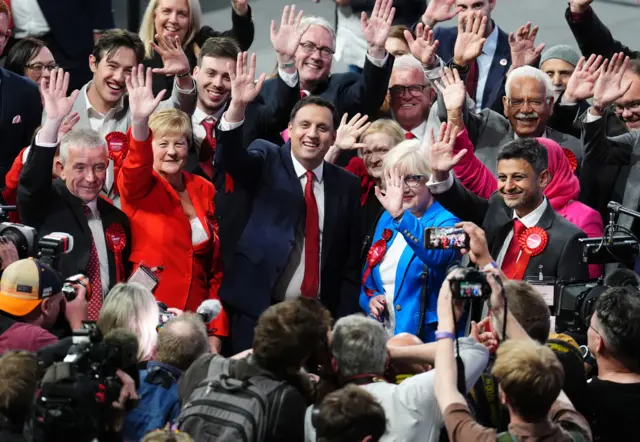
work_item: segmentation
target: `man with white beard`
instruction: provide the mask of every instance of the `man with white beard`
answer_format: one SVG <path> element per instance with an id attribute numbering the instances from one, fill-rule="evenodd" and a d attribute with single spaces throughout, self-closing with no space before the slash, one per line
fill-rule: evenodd
<path id="1" fill-rule="evenodd" d="M 580 56 L 574 49 L 567 45 L 558 45 L 550 48 L 543 52 L 540 61 L 540 69 L 552 79 L 553 87 L 553 93 L 556 104 L 561 95 L 566 89 L 569 80 L 580 58 Z"/>

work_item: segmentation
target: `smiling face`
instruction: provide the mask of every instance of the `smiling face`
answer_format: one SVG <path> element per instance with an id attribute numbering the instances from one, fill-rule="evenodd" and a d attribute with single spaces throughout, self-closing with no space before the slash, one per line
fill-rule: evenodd
<path id="1" fill-rule="evenodd" d="M 320 25 L 311 25 L 303 35 L 299 46 L 295 55 L 296 65 L 300 78 L 301 84 L 306 88 L 319 82 L 327 79 L 331 70 L 332 62 L 332 57 L 326 50 L 334 51 L 334 40 L 330 32 Z"/>
<path id="2" fill-rule="evenodd" d="M 187 138 L 184 134 L 168 133 L 153 139 L 152 143 L 154 163 L 153 164 L 154 170 L 163 177 L 169 177 L 181 173 L 187 158 L 189 144 Z"/>
<path id="3" fill-rule="evenodd" d="M 619 99 L 615 102 L 616 113 L 620 119 L 624 122 L 629 131 L 635 131 L 640 130 L 640 76 L 633 72 L 628 71 L 625 75 L 624 81 L 631 81 L 631 88 Z"/>
<path id="4" fill-rule="evenodd" d="M 558 59 L 549 59 L 540 66 L 540 69 L 552 79 L 554 89 L 553 90 L 556 102 L 560 95 L 566 88 L 570 78 L 575 69 L 575 67 L 566 61 Z"/>
<path id="5" fill-rule="evenodd" d="M 69 147 L 68 154 L 65 162 L 62 166 L 61 177 L 64 181 L 69 191 L 85 203 L 89 203 L 97 198 L 103 187 L 106 180 L 107 167 L 109 162 L 106 146 L 105 148 L 99 147 L 94 148 L 82 147 Z"/>
<path id="6" fill-rule="evenodd" d="M 401 170 L 400 173 L 405 176 L 405 183 L 403 183 L 403 208 L 409 211 L 418 217 L 421 217 L 433 201 L 433 197 L 426 184 L 430 177 L 422 176 L 416 176 Z"/>
<path id="7" fill-rule="evenodd" d="M 498 190 L 502 196 L 506 205 L 510 208 L 515 210 L 519 214 L 527 214 L 538 206 L 543 198 L 542 194 L 549 181 L 549 174 L 546 170 L 539 174 L 536 174 L 531 164 L 525 160 L 520 158 L 514 158 L 512 159 L 503 159 L 498 162 Z"/>
<path id="8" fill-rule="evenodd" d="M 100 99 L 111 106 L 114 106 L 123 97 L 126 92 L 126 87 L 125 80 L 131 73 L 132 68 L 137 64 L 137 59 L 134 50 L 127 47 L 120 47 L 110 54 L 103 54 L 99 63 L 93 55 L 90 56 L 90 67 L 93 73 L 93 81 L 90 89 L 94 89 Z"/>
<path id="9" fill-rule="evenodd" d="M 422 69 L 393 69 L 389 88 L 390 104 L 394 117 L 403 129 L 409 131 L 417 127 L 425 121 L 433 100 L 433 90 L 426 86 L 426 81 Z"/>
<path id="10" fill-rule="evenodd" d="M 553 111 L 553 98 L 547 98 L 544 83 L 534 78 L 524 77 L 518 77 L 511 82 L 509 98 L 503 97 L 504 110 L 504 114 L 509 120 L 516 134 L 522 138 L 542 136 L 545 130 L 546 124 Z"/>
<path id="11" fill-rule="evenodd" d="M 28 61 L 28 65 L 35 67 L 33 68 L 25 68 L 25 76 L 26 76 L 38 84 L 47 87 L 50 76 L 50 72 L 49 68 L 56 66 L 55 60 L 50 50 L 46 47 L 42 47 L 34 57 Z"/>
<path id="12" fill-rule="evenodd" d="M 372 177 L 377 181 L 381 180 L 383 177 L 383 160 L 386 154 L 394 147 L 394 143 L 392 137 L 382 132 L 367 134 L 361 141 L 365 146 L 362 150 L 362 157 L 368 173 Z"/>
<path id="13" fill-rule="evenodd" d="M 208 115 L 212 115 L 229 100 L 231 91 L 231 83 L 227 63 L 235 63 L 235 60 L 229 58 L 207 57 L 203 57 L 201 66 L 194 69 L 194 77 L 196 81 L 198 89 L 198 107 Z"/>
<path id="14" fill-rule="evenodd" d="M 189 19 L 190 21 L 188 0 L 159 0 L 155 12 L 154 23 L 155 33 L 163 37 L 168 37 L 173 38 L 178 37 L 183 44 L 189 29 Z"/>
<path id="15" fill-rule="evenodd" d="M 325 107 L 313 104 L 309 104 L 300 108 L 293 119 L 289 124 L 289 132 L 291 143 L 291 149 L 294 156 L 307 170 L 312 170 L 319 166 L 322 162 L 326 153 L 335 140 L 335 130 L 331 111 Z"/>

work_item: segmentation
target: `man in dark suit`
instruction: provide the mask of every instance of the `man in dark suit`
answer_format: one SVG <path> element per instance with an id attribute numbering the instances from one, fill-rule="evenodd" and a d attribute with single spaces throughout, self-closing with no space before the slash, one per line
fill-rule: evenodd
<path id="1" fill-rule="evenodd" d="M 48 86 L 42 92 L 47 116 L 43 126 L 36 136 L 20 178 L 18 190 L 18 210 L 24 223 L 36 228 L 39 238 L 53 232 L 64 232 L 73 235 L 74 241 L 72 252 L 61 256 L 59 269 L 65 277 L 81 272 L 90 278 L 92 294 L 89 304 L 89 316 L 91 320 L 97 319 L 102 300 L 112 286 L 126 278 L 131 241 L 129 223 L 126 215 L 99 195 L 106 179 L 108 160 L 106 141 L 98 133 L 90 129 L 73 129 L 58 143 L 58 131 L 63 118 L 70 112 L 79 91 L 67 97 L 69 74 L 54 69 Z M 60 163 L 62 170 L 60 177 L 52 183 L 52 168 L 57 145 L 60 144 Z"/>
<path id="2" fill-rule="evenodd" d="M 360 113 L 375 117 L 386 96 L 394 58 L 386 52 L 385 45 L 394 16 L 391 0 L 377 0 L 371 16 L 362 24 L 362 31 L 369 48 L 362 74 L 349 73 L 331 74 L 332 58 L 335 51 L 335 32 L 331 24 L 323 18 L 311 16 L 303 17 L 301 24 L 305 31 L 298 39 L 299 44 L 295 45 L 295 67 L 297 71 L 288 77 L 298 76 L 302 96 L 318 95 L 334 104 L 340 115 L 346 113 L 353 115 Z M 265 82 L 261 94 L 265 102 L 277 99 L 277 79 L 271 79 Z M 270 140 L 277 139 L 286 126 L 273 126 Z M 339 158 L 338 163 L 346 165 L 349 158 Z"/>
<path id="3" fill-rule="evenodd" d="M 435 27 L 434 32 L 434 38 L 439 41 L 438 54 L 443 61 L 452 63 L 461 73 L 465 74 L 470 96 L 476 103 L 476 107 L 478 111 L 493 104 L 502 85 L 503 79 L 511 65 L 511 53 L 507 33 L 500 29 L 490 17 L 496 5 L 496 0 L 455 0 L 455 9 L 451 9 L 451 2 L 444 0 L 431 0 L 422 18 L 422 22 L 432 28 L 438 23 L 449 20 L 457 15 L 459 23 L 458 27 Z M 482 52 L 477 58 L 471 58 L 464 56 L 468 51 L 469 43 L 468 38 L 470 29 L 466 28 L 467 23 L 471 23 L 475 15 L 487 18 L 484 36 L 486 40 L 483 45 Z"/>
<path id="4" fill-rule="evenodd" d="M 548 160 L 546 149 L 534 139 L 520 139 L 512 142 L 503 147 L 498 157 L 498 190 L 487 200 L 474 195 L 453 178 L 451 172 L 453 145 L 456 139 L 451 130 L 440 130 L 448 133 L 431 147 L 431 166 L 434 172 L 429 186 L 437 201 L 453 214 L 465 221 L 469 221 L 481 226 L 485 232 L 491 256 L 497 257 L 497 264 L 510 279 L 538 279 L 539 275 L 559 281 L 587 281 L 589 276 L 587 265 L 581 261 L 581 247 L 578 239 L 587 237 L 579 228 L 555 212 L 542 193 L 552 178 L 547 170 Z M 525 253 L 525 244 L 532 254 Z"/>
<path id="5" fill-rule="evenodd" d="M 30 144 L 35 129 L 39 126 L 42 112 L 42 105 L 37 85 L 31 81 L 8 71 L 0 68 L 0 139 L 2 139 L 2 149 L 0 149 L 0 188 L 4 188 L 5 182 L 5 176 L 10 169 L 16 157 L 23 148 Z M 11 34 L 9 27 L 9 10 L 4 2 L 0 0 L 0 53 L 2 53 Z"/>
<path id="6" fill-rule="evenodd" d="M 320 299 L 335 318 L 358 311 L 359 277 L 360 205 L 359 182 L 357 178 L 337 166 L 324 162 L 324 156 L 334 140 L 339 120 L 335 106 L 320 97 L 309 97 L 299 102 L 293 109 L 289 126 L 291 138 L 283 147 L 261 140 L 254 141 L 247 150 L 242 148 L 242 126 L 247 106 L 259 92 L 260 81 L 256 87 L 252 70 L 244 71 L 240 65 L 232 79 L 232 100 L 218 127 L 216 162 L 251 194 L 252 204 L 249 220 L 236 246 L 233 260 L 225 273 L 219 294 L 231 316 L 230 351 L 235 352 L 251 347 L 255 323 L 262 312 L 273 303 L 302 296 Z"/>
<path id="7" fill-rule="evenodd" d="M 87 63 L 88 58 L 92 51 L 94 42 L 101 31 L 115 28 L 111 0 L 58 0 L 54 1 L 44 0 L 12 0 L 11 5 L 14 21 L 14 39 L 21 39 L 27 37 L 35 37 L 43 40 L 51 51 L 58 65 L 70 73 L 70 90 L 79 89 L 91 79 L 91 72 Z"/>

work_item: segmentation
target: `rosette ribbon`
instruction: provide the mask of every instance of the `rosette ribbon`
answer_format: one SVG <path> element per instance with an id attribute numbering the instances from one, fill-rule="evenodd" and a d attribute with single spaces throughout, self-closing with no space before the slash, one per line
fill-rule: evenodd
<path id="1" fill-rule="evenodd" d="M 569 162 L 571 170 L 575 172 L 577 168 L 578 164 L 577 158 L 576 156 L 570 149 L 566 148 L 562 148 L 563 152 L 565 156 Z"/>
<path id="2" fill-rule="evenodd" d="M 124 267 L 122 254 L 127 242 L 126 233 L 123 226 L 120 223 L 110 224 L 105 233 L 107 246 L 114 254 L 116 270 L 116 283 L 123 282 L 124 276 Z"/>
<path id="3" fill-rule="evenodd" d="M 525 272 L 531 258 L 539 255 L 545 250 L 549 240 L 547 232 L 543 229 L 537 226 L 523 230 L 518 239 L 518 243 L 522 253 L 516 264 L 515 274 L 513 278 L 515 280 L 523 280 Z"/>
<path id="4" fill-rule="evenodd" d="M 106 135 L 105 137 L 108 147 L 108 154 L 111 161 L 113 161 L 114 169 L 114 176 L 113 189 L 114 195 L 119 195 L 118 183 L 117 179 L 121 168 L 128 152 L 128 139 L 125 133 L 115 131 Z"/>
<path id="5" fill-rule="evenodd" d="M 362 279 L 362 285 L 367 296 L 370 297 L 375 293 L 365 285 L 367 280 L 370 275 L 373 268 L 381 263 L 387 250 L 387 243 L 393 236 L 393 232 L 389 229 L 383 229 L 382 238 L 377 241 L 372 245 L 367 254 L 366 267 Z"/>

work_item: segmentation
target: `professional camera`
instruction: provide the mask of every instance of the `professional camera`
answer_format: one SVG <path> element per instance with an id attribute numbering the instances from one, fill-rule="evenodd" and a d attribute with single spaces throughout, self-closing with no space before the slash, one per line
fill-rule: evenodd
<path id="1" fill-rule="evenodd" d="M 19 259 L 23 259 L 36 256 L 44 263 L 57 270 L 60 256 L 65 253 L 69 253 L 73 248 L 73 237 L 66 233 L 55 232 L 43 237 L 36 243 L 37 233 L 34 228 L 21 224 L 6 222 L 0 223 L 0 236 L 15 246 Z"/>
<path id="2" fill-rule="evenodd" d="M 87 442 L 98 438 L 107 426 L 112 414 L 112 402 L 118 401 L 122 384 L 116 372 L 119 368 L 123 370 L 135 366 L 137 360 L 138 344 L 136 336 L 123 329 L 116 329 L 107 334 L 104 339 L 94 323 L 86 323 L 84 329 L 73 332 L 73 342 L 63 362 L 51 365 L 47 370 L 38 388 L 30 422 L 34 442 L 59 440 Z"/>
<path id="3" fill-rule="evenodd" d="M 4 222 L 0 224 L 0 237 L 6 238 L 11 243 L 15 246 L 18 253 L 18 258 L 23 259 L 35 256 L 36 252 L 35 244 L 36 242 L 37 233 L 34 228 L 20 224 Z"/>
<path id="4" fill-rule="evenodd" d="M 465 267 L 457 267 L 459 275 L 454 276 L 449 280 L 453 298 L 462 299 L 489 299 L 491 294 L 491 288 L 488 283 L 485 274 L 473 268 Z"/>
<path id="5" fill-rule="evenodd" d="M 596 302 L 602 293 L 609 288 L 602 278 L 596 282 L 559 284 L 558 287 L 560 304 L 556 321 L 556 331 L 560 333 L 570 332 L 568 333 L 586 334 L 589 327 L 590 318 L 594 311 Z"/>

